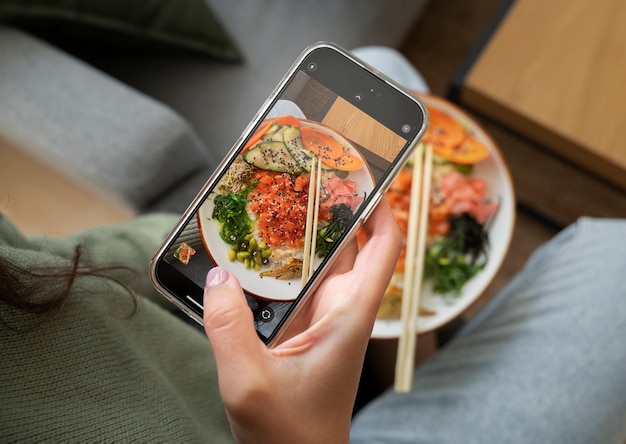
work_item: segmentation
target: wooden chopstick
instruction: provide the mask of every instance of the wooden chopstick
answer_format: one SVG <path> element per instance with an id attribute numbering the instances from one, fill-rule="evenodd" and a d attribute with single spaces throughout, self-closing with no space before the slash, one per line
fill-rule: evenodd
<path id="1" fill-rule="evenodd" d="M 319 209 L 319 187 L 321 182 L 320 175 L 320 168 L 321 164 L 316 157 L 312 158 L 308 192 L 307 217 L 305 231 L 305 237 L 303 249 L 303 259 L 301 284 L 303 288 L 314 269 L 313 265 L 315 253 L 315 247 L 317 231 L 317 225 Z"/>
<path id="2" fill-rule="evenodd" d="M 428 145 L 420 144 L 414 156 L 413 175 L 411 190 L 411 198 L 409 210 L 406 259 L 404 274 L 403 291 L 401 313 L 402 329 L 398 344 L 395 372 L 394 391 L 399 392 L 409 392 L 412 387 L 412 380 L 417 340 L 417 331 L 423 276 L 425 248 L 428 220 L 428 211 L 430 196 L 432 169 L 432 148 Z"/>
<path id="3" fill-rule="evenodd" d="M 313 222 L 311 230 L 311 250 L 309 262 L 309 268 L 308 275 L 309 277 L 313 274 L 314 270 L 314 266 L 316 251 L 317 229 L 319 218 L 319 212 L 321 193 L 321 162 L 318 158 L 317 165 L 315 181 L 315 189 L 314 212 Z"/>

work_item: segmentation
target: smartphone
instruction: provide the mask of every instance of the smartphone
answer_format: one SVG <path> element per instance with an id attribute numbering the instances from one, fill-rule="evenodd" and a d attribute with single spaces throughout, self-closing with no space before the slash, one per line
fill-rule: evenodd
<path id="1" fill-rule="evenodd" d="M 239 278 L 252 313 L 257 334 L 268 347 L 276 344 L 298 312 L 331 268 L 340 251 L 354 235 L 382 197 L 417 145 L 427 126 L 427 110 L 420 100 L 337 45 L 322 41 L 306 49 L 294 63 L 186 211 L 151 262 L 151 277 L 156 288 L 198 323 L 202 323 L 205 277 L 209 269 L 218 265 Z"/>

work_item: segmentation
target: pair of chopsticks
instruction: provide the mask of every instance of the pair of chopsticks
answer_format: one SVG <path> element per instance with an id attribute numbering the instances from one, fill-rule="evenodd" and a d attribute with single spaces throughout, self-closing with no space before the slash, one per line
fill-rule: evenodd
<path id="1" fill-rule="evenodd" d="M 307 216 L 303 254 L 302 279 L 301 284 L 303 288 L 314 271 L 314 263 L 316 251 L 317 230 L 319 211 L 321 180 L 321 161 L 316 157 L 312 157 L 308 194 Z"/>
<path id="2" fill-rule="evenodd" d="M 406 258 L 403 287 L 401 311 L 402 330 L 399 338 L 395 370 L 394 391 L 399 392 L 409 392 L 412 387 L 413 371 L 415 363 L 415 356 L 417 341 L 417 327 L 422 287 L 426 238 L 428 222 L 428 215 L 431 187 L 432 165 L 432 147 L 428 144 L 420 143 L 414 155 L 409 211 Z"/>

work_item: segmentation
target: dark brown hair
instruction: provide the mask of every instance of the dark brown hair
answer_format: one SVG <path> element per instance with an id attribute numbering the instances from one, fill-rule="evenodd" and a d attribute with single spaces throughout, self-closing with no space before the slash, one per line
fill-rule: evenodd
<path id="1" fill-rule="evenodd" d="M 22 312 L 41 314 L 53 312 L 60 308 L 72 293 L 76 280 L 84 276 L 95 276 L 112 282 L 120 286 L 131 296 L 133 303 L 132 315 L 136 311 L 137 303 L 134 291 L 121 280 L 113 276 L 116 271 L 125 271 L 130 273 L 139 281 L 136 271 L 127 267 L 114 265 L 95 267 L 81 264 L 82 247 L 78 244 L 74 250 L 73 256 L 68 264 L 64 266 L 51 266 L 30 269 L 16 264 L 6 258 L 0 257 L 0 303 L 14 308 Z M 0 323 L 8 326 L 7 320 L 0 317 Z"/>

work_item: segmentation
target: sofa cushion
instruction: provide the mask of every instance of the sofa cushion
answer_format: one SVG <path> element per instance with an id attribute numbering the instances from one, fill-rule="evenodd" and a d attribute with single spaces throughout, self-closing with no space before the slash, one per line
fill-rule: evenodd
<path id="1" fill-rule="evenodd" d="M 169 108 L 49 45 L 19 31 L 0 27 L 0 100 L 3 110 L 0 114 L 0 137 L 10 143 L 89 186 L 113 195 L 137 209 L 141 209 L 199 170 L 215 164 L 218 160 L 211 161 L 211 153 L 204 147 L 188 124 L 176 113 Z"/>
<path id="2" fill-rule="evenodd" d="M 89 45 L 97 44 L 101 46 L 127 50 L 184 49 L 227 60 L 236 60 L 240 58 L 239 52 L 219 21 L 208 6 L 201 0 L 29 0 L 1 0 L 0 5 L 0 21 L 19 27 L 50 40 L 74 41 L 74 44 Z"/>

